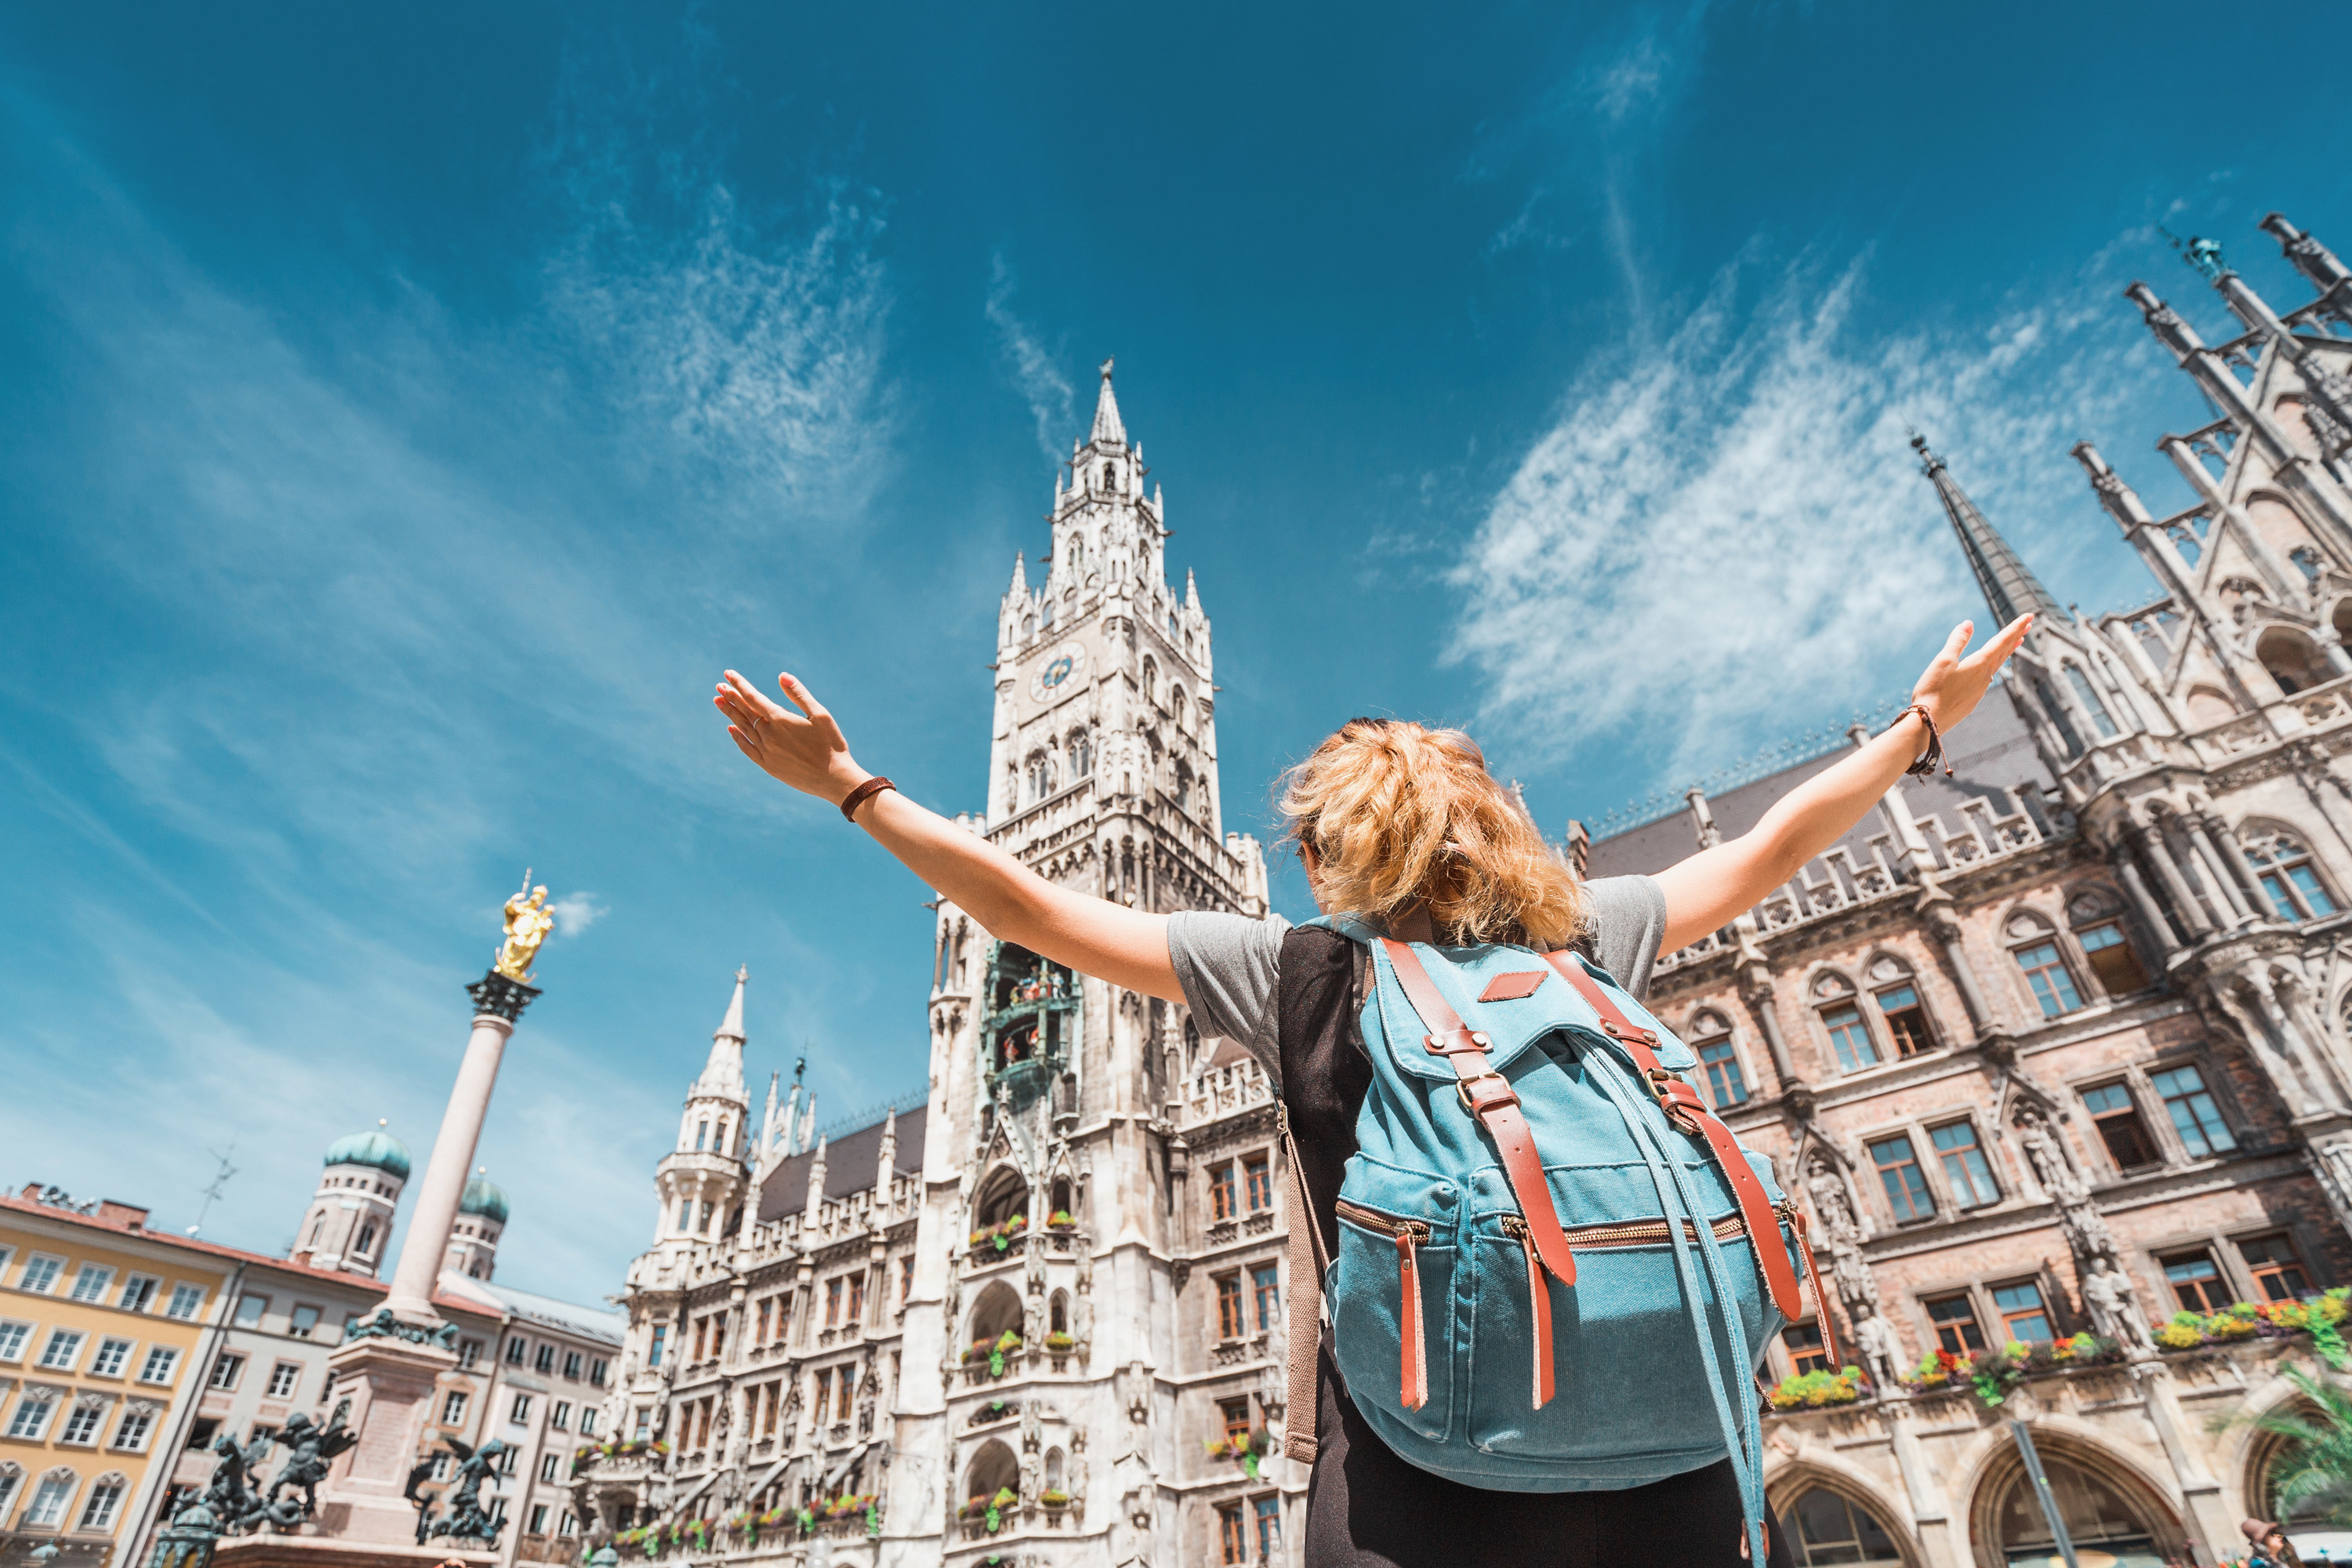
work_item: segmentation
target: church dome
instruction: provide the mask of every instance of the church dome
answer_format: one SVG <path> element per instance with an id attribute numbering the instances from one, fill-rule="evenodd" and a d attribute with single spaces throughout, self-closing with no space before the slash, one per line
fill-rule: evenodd
<path id="1" fill-rule="evenodd" d="M 324 1154 L 323 1165 L 356 1164 L 378 1169 L 404 1181 L 411 1174 L 411 1156 L 406 1145 L 380 1127 L 338 1139 Z"/>
<path id="2" fill-rule="evenodd" d="M 483 1217 L 502 1226 L 509 1218 L 508 1200 L 501 1188 L 478 1173 L 468 1182 L 462 1194 L 459 1208 L 461 1214 Z"/>

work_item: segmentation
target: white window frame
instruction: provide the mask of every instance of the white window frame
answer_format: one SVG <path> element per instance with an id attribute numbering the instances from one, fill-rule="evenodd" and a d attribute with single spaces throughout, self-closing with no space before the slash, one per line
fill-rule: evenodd
<path id="1" fill-rule="evenodd" d="M 21 1389 L 5 1427 L 0 1427 L 0 1435 L 19 1440 L 36 1443 L 43 1441 L 65 1392 L 55 1388 L 28 1385 Z M 37 1405 L 39 1413 L 37 1421 L 28 1426 L 24 1424 L 27 1405 Z"/>
<path id="2" fill-rule="evenodd" d="M 525 1533 L 535 1535 L 544 1535 L 546 1523 L 550 1510 L 550 1504 L 538 1504 L 532 1506 Z"/>
<path id="3" fill-rule="evenodd" d="M 527 1394 L 517 1394 L 510 1407 L 509 1425 L 527 1425 L 530 1419 L 532 1404 L 532 1396 Z"/>
<path id="4" fill-rule="evenodd" d="M 79 1532 L 102 1532 L 113 1530 L 128 1487 L 128 1479 L 119 1472 L 108 1472 L 92 1482 L 83 1504 L 75 1530 Z M 93 1521 L 90 1516 L 99 1507 L 103 1499 L 106 1510 L 104 1516 Z"/>
<path id="5" fill-rule="evenodd" d="M 236 1328 L 257 1331 L 260 1328 L 263 1317 L 267 1314 L 271 1300 L 268 1295 L 250 1291 L 241 1293 L 231 1319 L 231 1325 Z M 247 1309 L 247 1303 L 257 1303 L 248 1319 Z"/>
<path id="6" fill-rule="evenodd" d="M 29 1294 L 54 1295 L 57 1283 L 62 1278 L 66 1259 L 61 1257 L 37 1252 L 28 1254 L 19 1272 L 17 1288 Z M 35 1270 L 46 1264 L 47 1270 L 37 1284 L 34 1279 Z"/>
<path id="7" fill-rule="evenodd" d="M 59 1430 L 57 1441 L 62 1446 L 96 1449 L 105 1430 L 107 1415 L 112 1401 L 104 1397 L 85 1394 L 78 1398 L 68 1406 L 65 1422 Z M 85 1416 L 89 1417 L 87 1431 L 81 1436 L 75 1436 L 76 1425 Z"/>
<path id="8" fill-rule="evenodd" d="M 452 1390 L 446 1394 L 440 1416 L 441 1424 L 446 1426 L 456 1426 L 462 1425 L 469 1397 L 467 1392 L 461 1390 Z"/>
<path id="9" fill-rule="evenodd" d="M 274 1363 L 269 1381 L 266 1387 L 265 1397 L 274 1400 L 293 1400 L 299 1392 L 303 1366 L 299 1362 L 280 1361 Z M 281 1382 L 285 1389 L 280 1393 Z"/>
<path id="10" fill-rule="evenodd" d="M 557 1430 L 569 1430 L 570 1418 L 572 1406 L 569 1401 L 558 1401 L 553 1406 L 550 1419 L 551 1426 Z"/>
<path id="11" fill-rule="evenodd" d="M 53 1531 L 63 1534 L 62 1521 L 71 1516 L 71 1508 L 79 1492 L 79 1476 L 68 1468 L 59 1468 L 41 1476 L 19 1524 L 19 1529 Z M 43 1518 L 36 1513 L 47 1498 L 56 1497 L 55 1511 Z M 52 1484 L 62 1479 L 66 1484 L 61 1492 L 51 1492 Z"/>
<path id="12" fill-rule="evenodd" d="M 541 1456 L 539 1479 L 544 1484 L 554 1484 L 558 1479 L 557 1469 L 561 1456 L 557 1451 L 550 1450 Z"/>
<path id="13" fill-rule="evenodd" d="M 245 1352 L 226 1350 L 216 1353 L 214 1364 L 207 1372 L 205 1386 L 207 1390 L 235 1392 L 240 1387 L 243 1374 L 250 1359 Z M 223 1368 L 227 1370 L 226 1380 L 223 1379 Z"/>
<path id="14" fill-rule="evenodd" d="M 114 1279 L 117 1271 L 113 1267 L 91 1262 L 83 1262 L 76 1272 L 72 1285 L 68 1288 L 68 1298 L 71 1300 L 87 1303 L 103 1303 Z"/>
<path id="15" fill-rule="evenodd" d="M 98 1378 L 120 1379 L 127 1377 L 130 1359 L 137 1348 L 137 1342 L 121 1336 L 100 1336 L 87 1375 Z M 105 1365 L 109 1351 L 119 1347 L 119 1353 L 110 1369 Z"/>
<path id="16" fill-rule="evenodd" d="M 130 1453 L 145 1453 L 152 1439 L 156 1418 L 161 1407 L 149 1401 L 133 1400 L 127 1403 L 108 1447 L 112 1450 Z M 142 1423 L 131 1442 L 124 1441 L 125 1434 L 134 1421 Z"/>
<path id="17" fill-rule="evenodd" d="M 29 1350 L 32 1331 L 36 1326 L 33 1322 L 22 1320 L 0 1319 L 0 1363 L 22 1364 Z"/>
<path id="18" fill-rule="evenodd" d="M 170 1387 L 175 1381 L 177 1368 L 183 1358 L 181 1347 L 160 1344 L 150 1345 L 147 1354 L 143 1358 L 136 1382 L 152 1386 Z M 160 1357 L 163 1363 L 159 1370 L 157 1363 Z"/>
<path id="19" fill-rule="evenodd" d="M 91 1338 L 87 1331 L 58 1324 L 51 1328 L 35 1366 L 42 1372 L 71 1373 L 78 1369 L 83 1348 Z M 68 1345 L 61 1360 L 58 1350 L 61 1343 Z"/>
<path id="20" fill-rule="evenodd" d="M 201 1285 L 174 1280 L 164 1312 L 165 1316 L 174 1321 L 194 1322 L 202 1321 L 205 1304 L 210 1293 Z M 187 1311 L 179 1310 L 184 1300 L 192 1296 L 193 1300 Z"/>
<path id="21" fill-rule="evenodd" d="M 133 1272 L 125 1275 L 117 1303 L 122 1310 L 141 1313 L 152 1312 L 163 1299 L 163 1282 L 160 1277 Z M 142 1305 L 131 1305 L 138 1288 L 142 1283 L 148 1287 L 147 1301 Z"/>
<path id="22" fill-rule="evenodd" d="M 314 1305 L 298 1302 L 289 1310 L 287 1332 L 290 1337 L 306 1340 L 312 1339 L 319 1325 L 324 1317 L 323 1310 Z M 298 1321 L 305 1311 L 311 1315 L 307 1324 Z"/>

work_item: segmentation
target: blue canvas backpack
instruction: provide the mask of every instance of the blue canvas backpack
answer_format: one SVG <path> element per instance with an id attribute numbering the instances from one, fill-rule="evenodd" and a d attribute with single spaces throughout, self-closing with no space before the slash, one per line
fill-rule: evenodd
<path id="1" fill-rule="evenodd" d="M 1300 1206 L 1292 1225 L 1293 1280 L 1320 1279 L 1337 1364 L 1357 1410 L 1390 1448 L 1415 1466 L 1471 1487 L 1532 1491 L 1615 1489 L 1654 1482 L 1733 1457 L 1747 1520 L 1746 1552 L 1764 1561 L 1762 1454 L 1754 1373 L 1772 1334 L 1802 1311 L 1796 1275 L 1812 1270 L 1801 1212 L 1779 1189 L 1768 1157 L 1746 1151 L 1679 1074 L 1697 1066 L 1690 1051 L 1605 973 L 1572 953 L 1500 945 L 1453 949 L 1397 942 L 1345 915 L 1318 920 L 1369 949 L 1374 982 L 1359 1023 L 1372 1072 L 1338 1200 L 1338 1253 L 1326 1258 L 1294 1147 L 1286 1150 Z M 1294 1302 L 1288 1451 L 1312 1462 L 1314 1304 Z"/>

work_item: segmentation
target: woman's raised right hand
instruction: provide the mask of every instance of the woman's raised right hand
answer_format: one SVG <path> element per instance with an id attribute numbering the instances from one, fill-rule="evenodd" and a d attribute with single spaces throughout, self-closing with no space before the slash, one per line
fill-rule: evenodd
<path id="1" fill-rule="evenodd" d="M 717 688 L 714 701 L 730 721 L 729 733 L 745 755 L 779 781 L 836 805 L 870 775 L 856 763 L 837 722 L 802 682 L 788 673 L 779 674 L 779 686 L 787 700 L 801 711 L 796 713 L 767 698 L 736 670 L 729 669 Z"/>

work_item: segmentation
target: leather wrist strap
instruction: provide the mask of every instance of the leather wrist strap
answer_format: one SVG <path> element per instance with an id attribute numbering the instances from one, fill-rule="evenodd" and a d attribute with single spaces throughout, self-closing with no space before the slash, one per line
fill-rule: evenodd
<path id="1" fill-rule="evenodd" d="M 896 789 L 895 784 L 887 776 L 874 775 L 856 786 L 841 803 L 841 809 L 845 820 L 854 826 L 857 810 L 868 800 L 883 791 Z"/>
<path id="2" fill-rule="evenodd" d="M 1944 763 L 1945 775 L 1951 776 L 1953 770 L 1946 760 L 1940 731 L 1932 716 L 1922 704 L 1913 703 L 1897 714 L 1895 723 L 1900 723 L 1903 718 L 1916 712 L 1928 732 L 1928 743 L 1925 751 L 1906 771 L 1907 776 L 1931 776 L 1937 763 Z"/>

